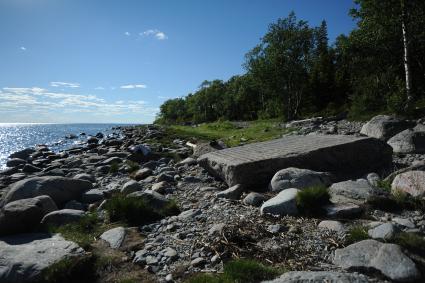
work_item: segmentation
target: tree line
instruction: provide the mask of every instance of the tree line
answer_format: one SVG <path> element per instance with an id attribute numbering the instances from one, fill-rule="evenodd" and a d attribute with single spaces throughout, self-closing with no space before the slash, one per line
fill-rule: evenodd
<path id="1" fill-rule="evenodd" d="M 280 118 L 286 121 L 316 115 L 326 116 L 347 113 L 354 119 L 368 116 L 379 113 L 412 113 L 417 108 L 425 105 L 425 0 L 355 0 L 355 7 L 349 13 L 357 23 L 356 28 L 347 35 L 340 35 L 331 46 L 329 43 L 326 20 L 317 27 L 310 26 L 308 22 L 298 19 L 294 13 L 269 25 L 267 33 L 263 36 L 259 44 L 246 54 L 244 66 L 246 74 L 231 77 L 228 81 L 216 80 L 203 82 L 197 91 L 181 98 L 167 100 L 161 105 L 157 121 L 161 123 L 196 123 L 216 121 L 220 119 L 231 120 L 246 120 Z"/>

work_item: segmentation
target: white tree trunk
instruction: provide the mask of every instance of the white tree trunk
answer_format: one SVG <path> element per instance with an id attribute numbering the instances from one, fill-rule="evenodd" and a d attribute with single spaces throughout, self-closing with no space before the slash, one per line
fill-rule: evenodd
<path id="1" fill-rule="evenodd" d="M 405 4 L 404 0 L 401 0 L 402 17 L 401 20 L 402 27 L 403 45 L 403 58 L 405 74 L 406 94 L 406 109 L 410 107 L 411 101 L 413 100 L 412 91 L 411 93 L 412 86 L 412 82 L 410 69 L 409 44 L 406 25 L 406 15 Z"/>

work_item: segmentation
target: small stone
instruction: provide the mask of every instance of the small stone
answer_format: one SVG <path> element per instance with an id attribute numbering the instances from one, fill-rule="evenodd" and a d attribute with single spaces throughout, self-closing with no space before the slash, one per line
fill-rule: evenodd
<path id="1" fill-rule="evenodd" d="M 216 194 L 218 198 L 223 198 L 228 199 L 235 200 L 239 199 L 243 192 L 244 191 L 242 186 L 240 185 L 236 185 Z"/>
<path id="2" fill-rule="evenodd" d="M 205 260 L 204 258 L 200 257 L 198 257 L 191 261 L 191 266 L 198 267 L 204 265 L 206 261 Z"/>
<path id="3" fill-rule="evenodd" d="M 392 219 L 393 223 L 394 221 L 395 223 L 400 225 L 411 229 L 416 228 L 415 224 L 411 221 L 407 219 L 395 217 L 395 218 Z"/>
<path id="4" fill-rule="evenodd" d="M 323 220 L 325 221 L 321 221 L 318 225 L 319 228 L 326 229 L 340 233 L 345 231 L 344 225 L 341 222 L 337 221 L 327 220 Z"/>
<path id="5" fill-rule="evenodd" d="M 384 223 L 372 229 L 368 230 L 368 234 L 371 238 L 376 239 L 380 239 L 389 240 L 393 238 L 398 230 L 395 225 L 394 225 L 391 223 Z"/>
<path id="6" fill-rule="evenodd" d="M 256 207 L 260 206 L 266 199 L 265 196 L 259 193 L 254 192 L 250 192 L 243 200 L 243 203 L 247 205 L 251 205 Z"/>

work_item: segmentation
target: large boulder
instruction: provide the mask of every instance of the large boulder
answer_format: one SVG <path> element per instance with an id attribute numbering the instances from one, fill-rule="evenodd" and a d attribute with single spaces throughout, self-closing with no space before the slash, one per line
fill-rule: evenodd
<path id="1" fill-rule="evenodd" d="M 35 282 L 41 279 L 41 274 L 45 269 L 62 260 L 81 257 L 85 254 L 84 250 L 74 243 L 63 239 L 60 235 L 32 234 L 21 234 L 17 235 L 0 238 L 0 283 L 18 283 Z"/>
<path id="2" fill-rule="evenodd" d="M 398 133 L 406 129 L 412 125 L 412 124 L 406 121 L 397 118 L 393 116 L 383 115 L 379 115 L 374 117 L 362 127 L 360 133 L 368 136 L 376 138 L 381 140 L 386 141 Z"/>
<path id="3" fill-rule="evenodd" d="M 314 186 L 329 186 L 331 183 L 330 175 L 328 173 L 312 171 L 312 170 L 289 167 L 290 168 L 283 169 L 277 172 L 273 177 L 270 184 L 270 190 L 276 192 L 282 191 L 282 190 L 290 188 L 296 188 L 301 189 Z"/>
<path id="4" fill-rule="evenodd" d="M 47 226 L 60 226 L 72 223 L 77 222 L 85 215 L 85 212 L 81 210 L 67 209 L 63 209 L 61 210 L 57 210 L 45 215 L 40 223 Z"/>
<path id="5" fill-rule="evenodd" d="M 357 178 L 371 172 L 378 172 L 392 163 L 392 149 L 388 144 L 374 138 L 337 135 L 309 135 L 305 136 L 293 135 L 274 140 L 225 149 L 205 154 L 198 159 L 198 163 L 213 175 L 225 181 L 230 187 L 237 184 L 243 185 L 245 189 L 260 190 L 265 190 L 277 171 L 290 167 L 302 168 L 322 172 L 328 172 L 334 176 L 336 181 Z"/>
<path id="6" fill-rule="evenodd" d="M 6 163 L 6 166 L 9 167 L 17 167 L 17 166 L 26 164 L 26 161 L 22 159 L 18 158 L 11 158 L 13 159 L 9 159 Z"/>
<path id="7" fill-rule="evenodd" d="M 53 199 L 58 206 L 61 206 L 68 201 L 80 198 L 83 192 L 93 189 L 92 183 L 88 181 L 56 176 L 45 176 L 43 177 L 36 177 L 24 179 L 13 184 L 4 198 L 4 202 L 7 203 L 20 199 L 31 198 L 42 195 L 48 195 Z"/>
<path id="8" fill-rule="evenodd" d="M 342 249 L 336 249 L 333 261 L 334 264 L 348 270 L 373 270 L 378 271 L 388 278 L 395 281 L 404 282 L 414 281 L 420 277 L 420 273 L 413 261 L 402 252 L 400 246 L 393 244 L 387 244 L 379 242 L 375 240 L 363 240 Z"/>
<path id="9" fill-rule="evenodd" d="M 4 206 L 0 212 L 0 235 L 7 235 L 33 231 L 40 223 L 44 215 L 56 210 L 57 210 L 57 207 L 53 200 L 48 196 L 37 196 L 39 197 L 17 200 L 9 203 Z"/>
<path id="10" fill-rule="evenodd" d="M 29 158 L 31 154 L 32 154 L 37 151 L 33 148 L 26 148 L 26 149 L 12 153 L 9 157 L 10 158 L 16 158 L 23 159 L 25 160 Z"/>
<path id="11" fill-rule="evenodd" d="M 406 153 L 418 154 L 425 153 L 425 131 L 416 131 L 412 129 L 408 129 L 401 132 L 389 139 L 387 143 L 392 147 L 394 152 L 399 153 L 403 153 L 408 154 Z"/>
<path id="12" fill-rule="evenodd" d="M 425 171 L 409 171 L 397 175 L 394 179 L 391 186 L 392 194 L 400 191 L 408 194 L 414 197 L 421 197 L 425 196 Z"/>
<path id="13" fill-rule="evenodd" d="M 361 204 L 365 203 L 368 199 L 374 195 L 374 188 L 370 185 L 368 181 L 364 179 L 359 179 L 355 181 L 350 180 L 337 183 L 333 184 L 329 189 L 329 193 L 331 197 L 331 201 L 335 203 L 348 203 Z"/>
<path id="14" fill-rule="evenodd" d="M 278 278 L 270 281 L 264 281 L 261 283 L 307 283 L 309 282 L 314 283 L 331 282 L 338 283 L 368 283 L 369 281 L 367 277 L 363 275 L 355 273 L 346 273 L 330 271 L 291 271 L 285 273 Z"/>
<path id="15" fill-rule="evenodd" d="M 263 203 L 260 210 L 262 214 L 268 214 L 281 216 L 288 215 L 297 215 L 298 211 L 296 203 L 296 197 L 299 190 L 294 188 L 290 188 L 282 191 L 274 197 Z"/>

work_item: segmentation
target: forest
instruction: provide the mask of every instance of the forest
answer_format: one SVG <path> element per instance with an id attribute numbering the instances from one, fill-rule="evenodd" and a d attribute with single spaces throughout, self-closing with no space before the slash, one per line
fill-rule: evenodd
<path id="1" fill-rule="evenodd" d="M 228 81 L 216 80 L 202 82 L 196 92 L 188 94 L 184 97 L 167 100 L 161 106 L 156 122 L 161 123 L 179 124 L 211 122 L 221 120 L 252 120 L 278 118 L 287 121 L 315 116 L 347 115 L 353 120 L 361 120 L 380 113 L 402 114 L 406 116 L 422 114 L 425 103 L 425 0 L 355 0 L 355 7 L 348 12 L 356 22 L 356 28 L 347 35 L 339 35 L 333 44 L 329 43 L 326 21 L 315 27 L 296 16 L 293 12 L 269 25 L 267 32 L 258 44 L 245 55 L 244 66 L 245 74 L 233 76 Z"/>

